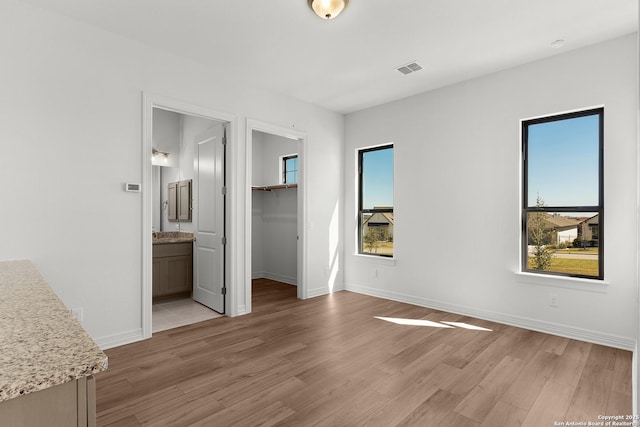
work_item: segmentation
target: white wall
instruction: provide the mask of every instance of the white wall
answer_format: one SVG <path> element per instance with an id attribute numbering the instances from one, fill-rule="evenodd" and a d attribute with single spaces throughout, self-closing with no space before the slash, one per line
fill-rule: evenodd
<path id="1" fill-rule="evenodd" d="M 161 167 L 180 167 L 180 137 L 181 115 L 177 113 L 161 109 L 155 108 L 153 111 L 153 133 L 152 144 L 154 149 L 167 153 L 166 164 L 162 158 L 164 164 L 158 163 Z"/>
<path id="2" fill-rule="evenodd" d="M 263 256 L 264 252 L 263 241 L 263 192 L 259 191 L 252 191 L 252 208 L 251 255 L 251 266 L 252 278 L 260 278 L 264 277 L 264 261 Z"/>
<path id="3" fill-rule="evenodd" d="M 342 174 L 326 177 L 325 167 L 340 168 L 342 155 L 343 119 L 341 115 L 245 84 L 218 70 L 169 54 L 15 0 L 0 3 L 0 48 L 5 66 L 0 67 L 0 118 L 0 145 L 0 179 L 21 184 L 3 190 L 4 201 L 20 208 L 0 210 L 0 259 L 31 259 L 68 307 L 84 307 L 84 327 L 102 346 L 112 346 L 142 337 L 141 288 L 142 264 L 142 235 L 142 194 L 123 192 L 123 182 L 142 182 L 142 92 L 156 94 L 208 109 L 226 112 L 237 117 L 228 150 L 230 221 L 231 240 L 227 249 L 232 260 L 230 291 L 234 294 L 229 312 L 233 315 L 244 313 L 244 271 L 244 222 L 245 155 L 245 129 L 247 117 L 308 132 L 308 190 L 315 195 L 309 202 L 307 232 L 309 266 L 307 287 L 316 294 L 329 292 L 330 279 L 322 272 L 335 245 L 327 230 L 340 228 L 333 211 L 342 199 Z"/>
<path id="4" fill-rule="evenodd" d="M 640 394 L 638 391 L 638 385 L 640 382 L 640 359 L 638 352 L 640 349 L 640 314 L 638 318 L 636 337 L 636 342 L 633 360 L 633 375 L 632 382 L 634 395 L 633 408 L 633 413 L 637 416 L 640 412 Z M 640 72 L 636 74 L 637 80 L 636 93 L 639 101 L 636 106 L 637 112 L 637 121 L 638 125 L 637 134 L 637 148 L 638 146 L 637 160 L 638 168 L 640 169 Z M 638 222 L 640 225 L 640 182 L 638 182 L 638 190 L 636 211 L 638 216 Z M 640 32 L 637 42 L 637 51 L 636 56 L 638 71 L 640 71 Z M 638 287 L 638 292 L 637 301 L 640 301 L 640 276 L 635 280 Z M 638 238 L 636 244 L 640 251 L 640 229 L 639 231 L 636 235 Z M 640 258 L 636 265 L 640 274 Z M 638 172 L 638 179 L 640 179 L 640 170 Z M 640 21 L 640 7 L 638 11 Z"/>
<path id="5" fill-rule="evenodd" d="M 264 277 L 292 284 L 297 284 L 297 189 L 284 189 L 267 192 L 261 191 L 253 191 L 252 196 L 252 278 Z M 298 141 L 253 130 L 252 171 L 253 185 L 258 186 L 276 185 L 280 184 L 280 165 L 282 156 L 298 152 Z"/>
<path id="6" fill-rule="evenodd" d="M 252 191 L 252 201 L 251 262 L 251 266 L 252 278 L 259 278 L 263 276 L 264 267 L 263 258 L 263 231 L 262 208 L 262 191 Z M 264 137 L 266 134 L 262 132 L 252 131 L 252 186 L 258 182 L 262 182 L 263 157 Z"/>
<path id="7" fill-rule="evenodd" d="M 152 184 L 153 198 L 153 230 L 158 231 L 175 231 L 175 227 L 167 219 L 168 211 L 168 207 L 161 202 L 168 200 L 168 192 L 167 183 L 178 181 L 180 172 L 180 141 L 181 115 L 177 113 L 161 109 L 155 108 L 153 111 L 153 121 L 152 144 L 153 148 L 163 152 L 169 153 L 166 164 L 158 163 L 158 166 L 153 166 L 153 174 L 154 176 Z"/>
<path id="8" fill-rule="evenodd" d="M 163 202 L 169 200 L 169 194 L 168 187 L 169 183 L 180 181 L 181 179 L 180 167 L 159 167 L 160 171 L 160 180 L 159 187 L 153 187 L 152 191 L 154 195 L 160 192 L 160 197 Z M 180 231 L 180 224 L 177 222 L 170 222 L 168 219 L 168 204 L 164 204 L 158 205 L 154 204 L 153 207 L 155 216 L 155 210 L 162 209 L 161 221 L 162 227 L 160 231 L 168 232 L 175 231 Z"/>
<path id="9" fill-rule="evenodd" d="M 253 164 L 252 185 L 257 186 L 265 186 L 282 184 L 281 166 L 281 158 L 286 155 L 297 154 L 299 149 L 299 142 L 291 139 L 254 130 L 253 133 L 253 149 L 258 151 L 253 152 L 252 159 Z"/>
<path id="10" fill-rule="evenodd" d="M 297 189 L 285 189 L 269 192 L 262 192 L 262 220 L 263 225 L 262 246 L 262 253 L 263 264 L 262 277 L 268 278 L 291 284 L 297 284 Z"/>
<path id="11" fill-rule="evenodd" d="M 152 199 L 153 210 L 152 227 L 152 231 L 161 231 L 161 211 L 162 207 L 161 188 L 161 173 L 162 167 L 158 166 L 154 166 L 152 169 L 152 185 L 154 189 Z"/>
<path id="12" fill-rule="evenodd" d="M 348 115 L 345 122 L 345 285 L 347 289 L 472 315 L 630 349 L 634 348 L 637 324 L 637 172 L 637 41 L 634 35 L 558 55 L 551 58 Z M 552 278 L 531 283 L 518 275 L 520 250 L 520 119 L 601 105 L 605 106 L 604 190 L 605 206 L 605 287 Z M 388 142 L 395 143 L 395 261 L 377 260 L 356 255 L 356 230 L 356 148 Z M 548 306 L 550 293 L 558 295 L 559 307 Z"/>

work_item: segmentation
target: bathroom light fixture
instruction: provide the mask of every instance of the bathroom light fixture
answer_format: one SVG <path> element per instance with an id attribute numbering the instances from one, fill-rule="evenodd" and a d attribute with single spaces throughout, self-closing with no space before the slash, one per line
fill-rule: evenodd
<path id="1" fill-rule="evenodd" d="M 168 157 L 170 153 L 157 150 L 157 149 L 153 148 L 152 151 L 152 163 L 156 164 L 162 160 L 164 164 L 168 164 Z"/>
<path id="2" fill-rule="evenodd" d="M 334 18 L 339 15 L 342 11 L 347 5 L 350 0 L 308 0 L 308 4 L 311 9 L 320 17 L 328 20 Z"/>

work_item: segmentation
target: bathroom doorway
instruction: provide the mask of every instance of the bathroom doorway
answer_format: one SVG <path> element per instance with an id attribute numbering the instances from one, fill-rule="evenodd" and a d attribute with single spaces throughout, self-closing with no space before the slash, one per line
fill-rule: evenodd
<path id="1" fill-rule="evenodd" d="M 150 268 L 143 272 L 143 336 L 150 337 L 152 333 L 225 315 L 226 297 L 226 205 L 226 151 L 227 135 L 230 131 L 230 119 L 223 115 L 168 100 L 145 98 L 145 124 L 144 147 L 151 159 L 149 166 L 151 179 L 146 186 L 148 190 L 144 201 L 150 203 L 147 210 L 148 226 L 142 228 L 149 231 L 148 238 L 143 236 L 143 264 Z"/>

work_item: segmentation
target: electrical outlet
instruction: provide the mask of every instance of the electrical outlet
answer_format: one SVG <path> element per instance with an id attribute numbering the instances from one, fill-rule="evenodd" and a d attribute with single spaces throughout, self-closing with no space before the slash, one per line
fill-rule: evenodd
<path id="1" fill-rule="evenodd" d="M 550 294 L 549 297 L 549 305 L 553 307 L 558 307 L 559 305 L 558 299 L 558 295 L 556 294 Z"/>
<path id="2" fill-rule="evenodd" d="M 83 320 L 83 309 L 81 308 L 73 308 L 75 309 L 71 309 L 70 311 L 73 317 L 77 319 L 80 322 L 84 321 Z"/>

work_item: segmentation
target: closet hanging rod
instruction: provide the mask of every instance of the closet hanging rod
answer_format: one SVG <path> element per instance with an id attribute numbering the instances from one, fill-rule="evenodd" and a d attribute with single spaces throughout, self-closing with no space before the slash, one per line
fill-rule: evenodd
<path id="1" fill-rule="evenodd" d="M 296 184 L 282 184 L 284 185 L 263 186 L 252 186 L 252 190 L 263 191 L 269 191 L 283 189 L 296 188 L 299 186 Z"/>

